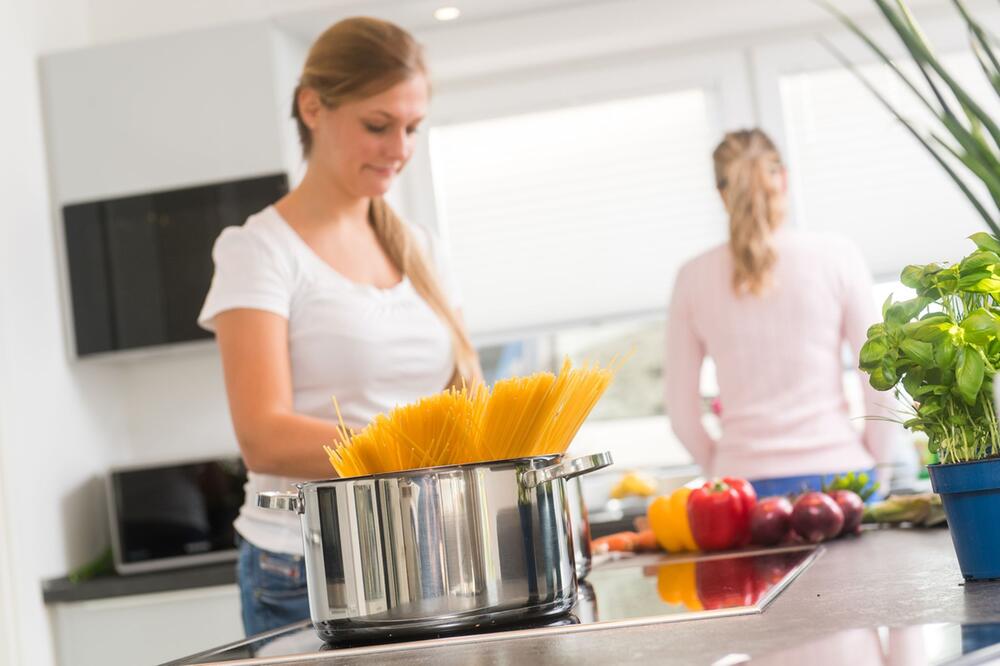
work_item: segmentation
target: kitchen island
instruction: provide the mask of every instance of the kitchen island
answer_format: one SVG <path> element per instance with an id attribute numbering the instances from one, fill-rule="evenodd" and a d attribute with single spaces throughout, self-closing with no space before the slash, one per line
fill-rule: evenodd
<path id="1" fill-rule="evenodd" d="M 774 663 L 840 663 L 839 653 L 854 666 L 885 662 L 865 653 L 866 645 L 878 645 L 877 628 L 936 623 L 1000 623 L 1000 582 L 965 583 L 960 574 L 947 529 L 878 529 L 823 545 L 825 551 L 772 602 L 763 614 L 713 618 L 639 626 L 598 628 L 570 633 L 548 631 L 543 635 L 470 643 L 408 644 L 375 653 L 360 649 L 244 659 L 227 664 L 328 664 L 369 663 L 421 666 L 495 664 L 517 666 L 544 664 L 742 664 L 740 655 L 762 656 L 785 651 L 788 658 Z M 882 633 L 882 643 L 906 638 L 906 630 Z M 820 651 L 829 661 L 820 662 L 810 656 Z"/>

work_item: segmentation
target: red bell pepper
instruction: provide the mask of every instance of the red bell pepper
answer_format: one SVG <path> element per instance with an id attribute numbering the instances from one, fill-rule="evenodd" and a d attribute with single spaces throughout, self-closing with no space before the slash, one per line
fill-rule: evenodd
<path id="1" fill-rule="evenodd" d="M 736 477 L 723 477 L 722 481 L 736 490 L 741 497 L 746 515 L 748 528 L 744 537 L 738 545 L 743 546 L 749 544 L 751 537 L 749 527 L 749 522 L 756 504 L 757 496 L 753 487 L 747 480 Z"/>
<path id="2" fill-rule="evenodd" d="M 700 560 L 695 563 L 695 574 L 697 594 L 704 608 L 708 610 L 749 606 L 757 602 L 758 594 L 755 584 L 754 558 L 743 556 Z"/>
<path id="3" fill-rule="evenodd" d="M 690 528 L 695 541 L 701 550 L 724 550 L 736 547 L 749 541 L 749 532 L 750 512 L 745 498 L 737 489 L 720 479 L 716 479 L 691 492 L 688 498 L 687 507 Z"/>

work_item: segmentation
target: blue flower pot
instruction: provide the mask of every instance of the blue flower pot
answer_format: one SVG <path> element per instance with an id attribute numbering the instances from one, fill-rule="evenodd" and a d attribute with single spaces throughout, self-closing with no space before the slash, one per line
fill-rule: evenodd
<path id="1" fill-rule="evenodd" d="M 933 489 L 940 494 L 962 574 L 967 580 L 1000 579 L 1000 458 L 972 462 L 928 465 L 928 469 Z"/>

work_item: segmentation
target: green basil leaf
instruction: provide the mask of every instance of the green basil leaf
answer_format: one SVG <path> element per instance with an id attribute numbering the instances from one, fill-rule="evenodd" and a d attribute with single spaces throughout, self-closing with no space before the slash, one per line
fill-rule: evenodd
<path id="1" fill-rule="evenodd" d="M 924 380 L 925 373 L 923 369 L 919 368 L 915 368 L 907 372 L 903 378 L 902 382 L 904 389 L 909 396 L 913 397 L 920 388 Z"/>
<path id="2" fill-rule="evenodd" d="M 957 349 L 950 336 L 943 339 L 934 345 L 934 354 L 936 365 L 943 370 L 949 369 L 954 366 Z"/>
<path id="3" fill-rule="evenodd" d="M 967 404 L 975 404 L 980 389 L 984 378 L 984 366 L 982 358 L 977 350 L 968 345 L 959 350 L 958 366 L 956 372 L 956 380 L 958 391 Z"/>
<path id="4" fill-rule="evenodd" d="M 866 338 L 870 339 L 874 337 L 882 336 L 886 333 L 885 323 L 879 322 L 869 327 L 866 333 Z"/>
<path id="5" fill-rule="evenodd" d="M 908 357 L 917 363 L 922 366 L 931 366 L 934 362 L 934 351 L 933 346 L 929 343 L 911 339 L 904 339 L 899 346 L 901 351 Z"/>
<path id="6" fill-rule="evenodd" d="M 971 313 L 961 322 L 960 326 L 964 332 L 964 336 L 967 341 L 977 345 L 984 346 L 997 337 L 1000 332 L 1000 324 L 995 316 L 991 313 L 983 308 L 979 308 Z"/>
<path id="7" fill-rule="evenodd" d="M 959 287 L 964 290 L 975 293 L 986 293 L 993 294 L 1000 293 L 1000 278 L 994 277 L 992 276 L 981 279 L 969 286 L 965 286 Z"/>
<path id="8" fill-rule="evenodd" d="M 879 366 L 872 370 L 869 378 L 869 382 L 872 387 L 881 391 L 886 391 L 892 389 L 896 383 L 896 379 L 894 375 L 887 376 L 883 367 Z"/>
<path id="9" fill-rule="evenodd" d="M 945 316 L 932 319 L 923 319 L 911 322 L 903 326 L 903 333 L 909 337 L 924 342 L 929 342 L 933 343 L 938 341 L 945 337 L 953 324 L 950 319 Z"/>
<path id="10" fill-rule="evenodd" d="M 978 232 L 967 237 L 974 242 L 981 250 L 990 251 L 1000 255 L 1000 240 L 985 232 Z"/>
<path id="11" fill-rule="evenodd" d="M 859 367 L 863 369 L 869 369 L 878 366 L 887 353 L 888 347 L 885 340 L 885 336 L 879 336 L 866 341 L 860 350 Z"/>
<path id="12" fill-rule="evenodd" d="M 925 272 L 925 267 L 914 265 L 907 265 L 900 274 L 900 280 L 903 285 L 915 289 L 921 286 L 921 280 L 924 276 Z"/>
<path id="13" fill-rule="evenodd" d="M 942 411 L 943 407 L 939 403 L 933 402 L 923 402 L 917 410 L 918 415 L 922 418 L 925 419 L 929 418 Z"/>
<path id="14" fill-rule="evenodd" d="M 988 269 L 996 264 L 1000 263 L 1000 257 L 995 252 L 989 251 L 978 251 L 970 255 L 961 261 L 960 266 L 960 272 L 963 276 L 984 269 Z"/>

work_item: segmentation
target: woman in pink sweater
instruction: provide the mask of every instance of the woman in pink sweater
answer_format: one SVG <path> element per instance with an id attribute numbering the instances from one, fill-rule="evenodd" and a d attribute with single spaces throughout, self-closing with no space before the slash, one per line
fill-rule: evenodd
<path id="1" fill-rule="evenodd" d="M 859 251 L 844 238 L 786 228 L 786 172 L 774 144 L 761 130 L 729 132 L 713 154 L 718 189 L 730 217 L 730 241 L 689 260 L 678 273 L 670 306 L 667 330 L 665 399 L 673 430 L 706 474 L 740 476 L 752 480 L 760 495 L 800 491 L 805 486 L 817 489 L 823 477 L 848 471 L 871 471 L 874 466 L 888 463 L 895 426 L 878 420 L 865 420 L 862 434 L 850 420 L 843 385 L 843 344 L 848 343 L 854 366 L 868 326 L 876 321 L 870 274 Z M 722 436 L 716 441 L 703 427 L 699 380 L 702 361 L 708 355 L 715 361 L 720 392 Z M 889 416 L 886 399 L 864 382 L 865 409 L 868 416 Z"/>

